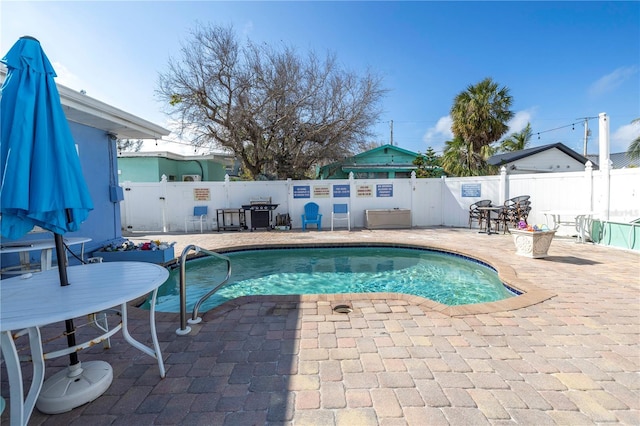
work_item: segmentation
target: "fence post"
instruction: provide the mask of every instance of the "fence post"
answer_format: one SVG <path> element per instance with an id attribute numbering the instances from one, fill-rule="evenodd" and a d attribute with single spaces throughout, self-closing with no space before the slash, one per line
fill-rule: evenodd
<path id="1" fill-rule="evenodd" d="M 166 208 L 166 204 L 167 182 L 167 177 L 164 173 L 161 177 L 161 193 L 160 200 L 162 212 L 162 232 L 165 233 L 169 230 L 167 229 Z"/>
<path id="2" fill-rule="evenodd" d="M 599 164 L 602 193 L 602 201 L 600 204 L 600 212 L 602 215 L 602 219 L 609 220 L 610 206 L 610 172 L 611 166 L 609 152 L 610 147 L 609 140 L 609 121 L 606 113 L 599 113 Z"/>
<path id="3" fill-rule="evenodd" d="M 507 174 L 506 167 L 502 166 L 500 169 L 499 193 L 499 202 L 502 206 L 507 199 Z"/>
<path id="4" fill-rule="evenodd" d="M 230 178 L 228 174 L 225 174 L 224 182 L 225 202 L 224 208 L 230 208 L 230 199 L 229 195 L 230 189 Z"/>
<path id="5" fill-rule="evenodd" d="M 591 161 L 587 161 L 585 165 L 585 185 L 587 197 L 588 202 L 586 208 L 587 211 L 593 211 L 593 170 L 593 164 Z"/>
<path id="6" fill-rule="evenodd" d="M 417 177 L 415 171 L 415 170 L 411 172 L 411 178 L 410 183 L 411 187 L 410 200 L 411 220 L 411 225 L 412 229 L 415 225 L 416 227 L 415 220 L 415 214 L 414 205 L 416 205 L 415 201 L 416 185 L 416 181 Z"/>

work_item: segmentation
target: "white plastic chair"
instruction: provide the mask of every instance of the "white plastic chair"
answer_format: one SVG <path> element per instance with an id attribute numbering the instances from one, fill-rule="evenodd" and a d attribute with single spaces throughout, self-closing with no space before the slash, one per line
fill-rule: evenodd
<path id="1" fill-rule="evenodd" d="M 200 227 L 200 232 L 203 233 L 203 226 L 208 220 L 208 206 L 195 206 L 193 211 L 193 215 L 185 217 L 185 233 L 189 232 L 188 231 L 188 224 L 190 223 L 195 225 L 199 223 Z"/>
<path id="2" fill-rule="evenodd" d="M 350 232 L 350 213 L 348 208 L 348 204 L 333 204 L 333 208 L 331 216 L 331 230 L 334 231 L 334 221 L 345 221 L 346 219 L 348 229 Z"/>

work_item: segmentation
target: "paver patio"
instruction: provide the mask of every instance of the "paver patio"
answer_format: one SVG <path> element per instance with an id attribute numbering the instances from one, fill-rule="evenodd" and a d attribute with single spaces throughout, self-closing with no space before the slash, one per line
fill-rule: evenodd
<path id="1" fill-rule="evenodd" d="M 519 309 L 482 311 L 443 310 L 418 298 L 383 295 L 252 297 L 232 301 L 203 315 L 204 319 L 188 336 L 177 336 L 178 314 L 157 313 L 158 332 L 168 377 L 160 379 L 156 361 L 129 346 L 118 333 L 107 351 L 99 345 L 79 353 L 80 361 L 105 360 L 113 366 L 115 380 L 105 394 L 92 402 L 60 415 L 46 415 L 35 410 L 30 425 L 134 425 L 161 424 L 200 425 L 402 425 L 561 424 L 582 425 L 608 423 L 640 424 L 640 254 L 556 237 L 545 260 L 517 257 L 510 235 L 485 235 L 469 229 L 432 228 L 393 231 L 252 232 L 158 235 L 135 235 L 135 239 L 177 241 L 176 255 L 189 243 L 212 249 L 237 245 L 366 242 L 392 242 L 445 248 L 483 259 L 498 268 L 508 281 L 538 286 L 542 301 Z M 148 341 L 147 312 L 132 308 L 131 329 L 135 338 Z M 67 366 L 67 357 L 47 361 L 47 377 Z M 336 314 L 331 307 L 346 302 L 354 309 L 350 314 Z M 51 335 L 65 328 L 59 323 L 44 328 L 43 335 Z M 8 397 L 7 373 L 2 369 L 2 396 Z M 45 347 L 65 346 L 64 339 L 48 343 Z M 7 409 L 0 420 L 8 423 Z"/>

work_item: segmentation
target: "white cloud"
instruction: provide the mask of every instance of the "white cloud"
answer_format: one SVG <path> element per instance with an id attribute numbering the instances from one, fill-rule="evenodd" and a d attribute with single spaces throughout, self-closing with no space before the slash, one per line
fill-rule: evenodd
<path id="1" fill-rule="evenodd" d="M 610 152 L 615 153 L 622 152 L 626 152 L 631 142 L 636 138 L 640 136 L 640 122 L 635 122 L 620 127 L 616 130 L 610 135 Z"/>
<path id="2" fill-rule="evenodd" d="M 533 114 L 533 110 L 522 110 L 524 111 L 519 111 L 515 113 L 514 117 L 507 123 L 509 129 L 507 133 L 508 135 L 515 132 L 519 132 L 525 128 L 527 124 L 532 121 Z"/>
<path id="3" fill-rule="evenodd" d="M 444 148 L 446 141 L 453 139 L 453 134 L 451 130 L 452 121 L 451 116 L 447 115 L 439 119 L 434 127 L 429 128 L 422 138 L 427 147 L 432 147 L 437 152 L 441 153 Z"/>
<path id="4" fill-rule="evenodd" d="M 616 69 L 612 72 L 600 78 L 589 87 L 589 95 L 594 97 L 606 94 L 613 91 L 618 87 L 626 80 L 638 73 L 638 66 L 628 66 L 626 67 L 621 67 Z"/>
<path id="5" fill-rule="evenodd" d="M 252 33 L 254 28 L 254 24 L 252 20 L 250 20 L 245 23 L 245 24 L 242 31 L 243 35 L 248 36 Z"/>
<path id="6" fill-rule="evenodd" d="M 59 62 L 53 61 L 52 65 L 57 75 L 55 82 L 62 85 L 75 90 L 79 90 L 86 89 L 82 85 L 82 80 L 76 75 L 69 70 L 66 66 Z"/>

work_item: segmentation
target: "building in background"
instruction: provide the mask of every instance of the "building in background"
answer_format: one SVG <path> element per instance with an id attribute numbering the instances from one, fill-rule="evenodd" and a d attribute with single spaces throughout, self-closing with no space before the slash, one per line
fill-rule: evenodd
<path id="1" fill-rule="evenodd" d="M 224 181 L 226 175 L 237 178 L 240 169 L 239 164 L 231 154 L 212 154 L 197 156 L 185 156 L 180 154 L 168 152 L 123 152 L 118 155 L 118 174 L 119 182 L 157 182 L 161 180 L 163 175 L 167 177 L 167 181 L 184 181 L 188 182 L 199 181 Z"/>
<path id="2" fill-rule="evenodd" d="M 542 173 L 584 171 L 585 165 L 589 159 L 577 153 L 562 143 L 555 143 L 517 151 L 497 154 L 492 156 L 487 160 L 488 164 L 501 167 L 504 166 L 509 174 L 519 174 Z M 594 163 L 594 170 L 598 166 Z"/>
<path id="3" fill-rule="evenodd" d="M 396 146 L 387 144 L 361 153 L 338 162 L 323 166 L 319 170 L 318 177 L 322 179 L 347 179 L 352 171 L 356 179 L 387 178 L 411 178 L 411 172 L 418 168 L 413 162 L 419 154 Z"/>
<path id="4" fill-rule="evenodd" d="M 123 193 L 117 179 L 117 139 L 159 139 L 170 134 L 169 130 L 119 109 L 79 92 L 61 85 L 57 85 L 60 99 L 74 139 L 85 179 L 94 207 L 86 221 L 82 223 L 78 231 L 65 234 L 65 237 L 84 237 L 92 239 L 84 245 L 86 254 L 112 241 L 122 239 L 120 208 L 120 203 L 123 199 Z M 36 228 L 20 240 L 53 239 L 51 232 Z M 4 267 L 20 264 L 21 260 L 17 253 L 1 254 L 0 264 Z M 28 260 L 33 263 L 39 263 L 40 251 L 30 251 Z M 0 85 L 4 81 L 7 69 L 0 69 Z M 71 255 L 70 262 L 76 262 Z"/>

